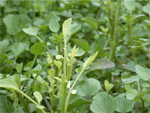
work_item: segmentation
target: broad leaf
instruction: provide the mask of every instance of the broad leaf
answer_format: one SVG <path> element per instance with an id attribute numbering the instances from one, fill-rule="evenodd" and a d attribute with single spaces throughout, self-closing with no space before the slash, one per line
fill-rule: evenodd
<path id="1" fill-rule="evenodd" d="M 16 58 L 17 57 L 26 49 L 26 44 L 24 43 L 14 43 L 12 46 L 12 50 L 14 53 Z"/>
<path id="2" fill-rule="evenodd" d="M 139 76 L 133 76 L 126 78 L 122 78 L 122 80 L 124 84 L 128 84 L 139 80 L 140 79 Z"/>
<path id="3" fill-rule="evenodd" d="M 82 22 L 83 21 L 90 25 L 90 26 L 96 30 L 98 28 L 98 24 L 96 20 L 95 19 L 91 17 L 86 17 L 88 18 L 82 18 Z"/>
<path id="4" fill-rule="evenodd" d="M 85 51 L 88 52 L 90 50 L 90 46 L 88 42 L 86 40 L 82 39 L 73 39 L 73 40 L 75 43 L 77 45 Z"/>
<path id="5" fill-rule="evenodd" d="M 127 98 L 131 100 L 133 99 L 138 95 L 138 91 L 134 89 L 133 90 L 129 84 L 128 84 L 126 85 L 125 86 L 126 91 L 127 89 L 126 96 Z"/>
<path id="6" fill-rule="evenodd" d="M 125 95 L 126 94 L 122 94 L 118 95 L 116 98 L 115 96 L 116 103 L 117 101 L 117 106 L 116 111 L 123 113 L 131 111 L 134 106 L 134 102 L 124 97 Z"/>
<path id="7" fill-rule="evenodd" d="M 135 9 L 136 5 L 136 4 L 135 0 L 124 0 L 124 5 L 127 9 L 131 11 Z"/>
<path id="8" fill-rule="evenodd" d="M 59 21 L 57 21 L 53 19 L 52 19 L 49 24 L 49 29 L 54 32 L 58 32 L 58 31 L 60 27 L 59 23 L 57 22 Z"/>
<path id="9" fill-rule="evenodd" d="M 71 110 L 72 109 L 86 104 L 90 104 L 91 102 L 77 95 L 71 95 L 71 97 L 68 105 L 68 109 L 66 110 Z"/>
<path id="10" fill-rule="evenodd" d="M 11 34 L 12 35 L 16 34 L 19 29 L 18 25 L 19 27 L 19 20 L 17 16 L 12 14 L 9 14 L 3 18 L 4 24 L 5 24 L 7 29 L 7 33 Z"/>
<path id="11" fill-rule="evenodd" d="M 89 71 L 91 71 L 101 69 L 107 69 L 112 68 L 116 65 L 115 64 L 107 59 L 99 59 L 94 63 L 92 64 Z"/>
<path id="12" fill-rule="evenodd" d="M 137 65 L 135 66 L 135 70 L 139 77 L 144 80 L 149 80 L 150 78 L 150 69 L 142 67 L 143 66 Z"/>
<path id="13" fill-rule="evenodd" d="M 45 48 L 43 44 L 41 43 L 38 43 L 34 44 L 31 48 L 31 53 L 37 55 L 38 55 L 42 54 L 45 50 Z"/>
<path id="14" fill-rule="evenodd" d="M 97 94 L 93 97 L 92 105 L 91 103 L 90 108 L 93 113 L 114 113 L 114 111 L 115 111 L 117 106 L 117 102 L 110 96 L 106 93 L 105 92 L 101 92 Z"/>
<path id="15" fill-rule="evenodd" d="M 86 80 L 79 83 L 75 88 L 77 90 L 77 94 L 83 96 L 91 96 L 96 94 L 101 88 L 100 82 L 98 80 L 91 78 L 87 79 Z"/>
<path id="16" fill-rule="evenodd" d="M 147 5 L 143 7 L 143 11 L 149 14 L 150 16 L 150 3 L 147 4 Z"/>
<path id="17" fill-rule="evenodd" d="M 32 27 L 30 28 L 25 28 L 22 30 L 26 33 L 30 35 L 36 36 L 38 33 L 38 28 L 36 27 Z"/>
<path id="18" fill-rule="evenodd" d="M 14 109 L 15 111 L 14 107 L 11 102 L 7 100 L 6 96 L 2 95 L 0 95 L 0 112 L 3 113 L 14 113 Z"/>

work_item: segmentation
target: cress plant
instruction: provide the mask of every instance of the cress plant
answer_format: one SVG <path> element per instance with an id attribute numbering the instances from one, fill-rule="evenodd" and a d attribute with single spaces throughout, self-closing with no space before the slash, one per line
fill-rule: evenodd
<path id="1" fill-rule="evenodd" d="M 26 0 L 22 1 L 8 0 L 2 0 L 0 3 L 0 77 L 0 112 L 7 113 L 74 113 L 119 113 L 117 112 L 126 113 L 142 112 L 149 113 L 150 111 L 150 64 L 149 44 L 150 32 L 150 5 L 149 1 L 122 0 L 83 0 L 46 0 L 30 1 Z"/>

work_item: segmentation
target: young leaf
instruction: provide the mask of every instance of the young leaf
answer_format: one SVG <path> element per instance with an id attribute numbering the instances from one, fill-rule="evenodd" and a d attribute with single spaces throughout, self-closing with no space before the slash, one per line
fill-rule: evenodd
<path id="1" fill-rule="evenodd" d="M 40 30 L 36 27 L 33 27 L 29 28 L 23 28 L 23 31 L 28 34 L 31 35 L 36 36 L 38 34 L 38 30 Z"/>
<path id="2" fill-rule="evenodd" d="M 59 21 L 57 21 L 53 19 L 52 19 L 49 24 L 49 29 L 54 32 L 58 32 L 58 31 L 60 27 L 59 23 L 57 22 Z"/>
<path id="3" fill-rule="evenodd" d="M 30 50 L 32 54 L 38 55 L 42 54 L 45 50 L 45 48 L 43 44 L 41 43 L 38 43 L 34 44 L 31 48 L 31 50 Z"/>
<path id="4" fill-rule="evenodd" d="M 20 73 L 22 71 L 23 63 L 23 62 L 19 64 L 17 64 L 16 68 L 18 73 Z"/>
<path id="5" fill-rule="evenodd" d="M 61 69 L 62 63 L 63 62 L 59 61 L 54 60 L 54 64 L 60 69 Z"/>
<path id="6" fill-rule="evenodd" d="M 91 56 L 85 61 L 83 65 L 84 67 L 85 68 L 91 64 L 95 59 L 98 53 L 97 51 L 96 53 Z"/>
<path id="7" fill-rule="evenodd" d="M 109 83 L 108 80 L 105 80 L 104 82 L 105 88 L 107 93 L 109 93 L 109 91 L 113 88 L 113 84 Z"/>
<path id="8" fill-rule="evenodd" d="M 63 24 L 63 29 L 62 29 L 64 37 L 67 37 L 71 24 L 72 20 L 72 18 L 68 18 L 70 19 L 65 20 Z"/>
<path id="9" fill-rule="evenodd" d="M 33 93 L 39 104 L 42 100 L 42 95 L 37 91 L 36 91 Z"/>

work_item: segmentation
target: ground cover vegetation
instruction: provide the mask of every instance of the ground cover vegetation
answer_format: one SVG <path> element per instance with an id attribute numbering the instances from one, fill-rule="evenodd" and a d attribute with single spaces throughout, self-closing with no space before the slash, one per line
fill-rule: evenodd
<path id="1" fill-rule="evenodd" d="M 1 0 L 0 3 L 0 84 L 0 112 L 3 113 L 127 113 L 150 113 L 150 28 L 150 1 L 146 0 L 143 1 L 133 0 L 54 0 Z"/>

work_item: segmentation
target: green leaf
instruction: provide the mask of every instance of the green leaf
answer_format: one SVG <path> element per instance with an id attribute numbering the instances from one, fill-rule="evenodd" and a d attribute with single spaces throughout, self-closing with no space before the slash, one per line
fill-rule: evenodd
<path id="1" fill-rule="evenodd" d="M 43 44 L 41 43 L 38 43 L 34 44 L 31 48 L 31 50 L 30 50 L 32 54 L 38 55 L 42 54 L 45 50 L 45 48 Z"/>
<path id="2" fill-rule="evenodd" d="M 11 34 L 12 35 L 16 34 L 18 32 L 19 28 L 18 25 L 19 27 L 19 19 L 16 15 L 10 14 L 9 14 L 3 18 L 4 24 L 5 24 L 7 29 L 7 33 Z"/>
<path id="3" fill-rule="evenodd" d="M 115 64 L 107 59 L 99 59 L 94 63 L 92 64 L 89 71 L 91 71 L 101 69 L 107 69 L 112 68 L 116 65 Z"/>
<path id="4" fill-rule="evenodd" d="M 117 106 L 117 102 L 110 96 L 106 93 L 105 92 L 101 92 L 97 94 L 93 97 L 92 105 L 91 103 L 90 108 L 93 113 L 114 113 L 114 111 L 115 111 Z"/>
<path id="5" fill-rule="evenodd" d="M 113 84 L 109 83 L 108 80 L 105 80 L 104 82 L 105 88 L 107 93 L 109 93 L 109 91 L 113 88 Z"/>
<path id="6" fill-rule="evenodd" d="M 82 18 L 81 20 L 85 22 L 90 25 L 90 26 L 96 30 L 98 28 L 98 24 L 96 20 L 95 19 L 91 17 L 86 17 L 88 18 Z"/>
<path id="7" fill-rule="evenodd" d="M 116 103 L 117 101 L 117 106 L 116 111 L 123 113 L 128 112 L 132 110 L 134 106 L 134 102 L 131 100 L 124 98 L 125 94 L 122 94 L 118 95 L 116 98 L 115 96 Z"/>
<path id="8" fill-rule="evenodd" d="M 19 88 L 17 84 L 15 84 L 17 83 L 10 79 L 1 79 L 0 82 L 0 87 L 5 88 L 17 90 L 19 90 Z"/>
<path id="9" fill-rule="evenodd" d="M 149 3 L 143 7 L 143 11 L 149 14 L 150 16 L 150 3 Z"/>
<path id="10" fill-rule="evenodd" d="M 71 95 L 71 97 L 68 105 L 68 109 L 66 110 L 71 110 L 72 109 L 86 104 L 90 104 L 91 102 L 77 95 Z"/>
<path id="11" fill-rule="evenodd" d="M 136 4 L 135 0 L 124 0 L 124 6 L 130 11 L 134 10 L 136 6 Z"/>
<path id="12" fill-rule="evenodd" d="M 12 45 L 12 50 L 14 53 L 16 58 L 17 57 L 26 49 L 26 44 L 24 43 L 17 43 L 19 42 L 15 43 Z"/>
<path id="13" fill-rule="evenodd" d="M 121 65 L 124 67 L 124 68 L 133 72 L 135 72 L 135 65 L 133 61 L 130 61 L 126 64 Z"/>
<path id="14" fill-rule="evenodd" d="M 73 39 L 73 42 L 85 51 L 88 52 L 90 50 L 90 46 L 86 40 L 82 39 Z"/>
<path id="15" fill-rule="evenodd" d="M 9 43 L 9 40 L 2 40 L 4 41 L 0 41 L 0 51 L 5 52 L 7 51 Z"/>
<path id="16" fill-rule="evenodd" d="M 70 19 L 65 20 L 63 24 L 63 29 L 62 29 L 64 37 L 67 37 L 71 24 L 72 20 L 72 18 L 68 18 Z"/>
<path id="17" fill-rule="evenodd" d="M 146 80 L 146 81 L 150 79 L 150 69 L 142 67 L 143 66 L 137 65 L 135 67 L 135 71 L 141 79 Z"/>
<path id="18" fill-rule="evenodd" d="M 128 84 L 126 85 L 125 86 L 126 91 L 127 89 L 126 96 L 129 100 L 135 99 L 134 98 L 138 95 L 138 91 L 134 89 L 131 88 L 129 84 Z"/>
<path id="19" fill-rule="evenodd" d="M 128 84 L 139 80 L 140 79 L 139 76 L 131 76 L 133 77 L 123 78 L 122 79 L 122 80 L 124 84 Z"/>
<path id="20" fill-rule="evenodd" d="M 98 53 L 97 51 L 96 53 L 95 53 L 87 59 L 86 60 L 83 65 L 84 69 L 85 68 L 91 64 L 95 59 Z"/>
<path id="21" fill-rule="evenodd" d="M 59 61 L 54 60 L 54 64 L 60 69 L 61 69 L 62 63 L 63 62 Z"/>
<path id="22" fill-rule="evenodd" d="M 42 95 L 37 91 L 36 91 L 33 93 L 39 104 L 42 100 Z"/>
<path id="23" fill-rule="evenodd" d="M 96 94 L 101 88 L 100 82 L 98 80 L 91 78 L 87 79 L 86 80 L 79 83 L 75 88 L 77 90 L 77 94 L 83 96 L 91 96 Z"/>
<path id="24" fill-rule="evenodd" d="M 81 27 L 81 25 L 79 24 L 73 24 L 70 29 L 69 34 L 70 35 L 72 35 L 78 31 Z"/>
<path id="25" fill-rule="evenodd" d="M 38 34 L 38 30 L 40 30 L 36 27 L 33 27 L 29 28 L 23 28 L 23 31 L 28 34 L 31 35 L 36 36 Z"/>
<path id="26" fill-rule="evenodd" d="M 49 29 L 54 32 L 58 32 L 58 31 L 60 27 L 59 23 L 57 22 L 59 21 L 57 21 L 53 19 L 52 19 L 49 24 Z"/>
<path id="27" fill-rule="evenodd" d="M 16 65 L 17 72 L 20 73 L 21 73 L 23 65 L 23 61 L 22 63 Z"/>
<path id="28" fill-rule="evenodd" d="M 6 96 L 2 95 L 0 95 L 0 112 L 3 113 L 14 113 L 14 109 L 15 111 L 14 107 L 11 102 L 7 100 Z"/>

